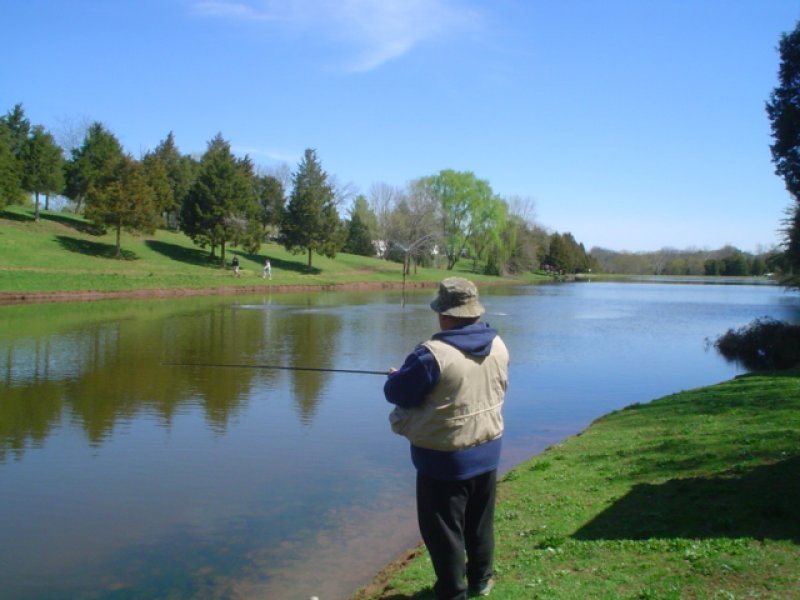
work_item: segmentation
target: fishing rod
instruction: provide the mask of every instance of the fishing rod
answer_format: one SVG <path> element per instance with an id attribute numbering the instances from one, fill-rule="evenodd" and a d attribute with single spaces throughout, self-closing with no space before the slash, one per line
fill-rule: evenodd
<path id="1" fill-rule="evenodd" d="M 315 367 L 297 367 L 277 365 L 249 364 L 233 364 L 211 363 L 180 363 L 166 362 L 162 365 L 168 366 L 191 367 L 222 368 L 236 368 L 259 369 L 299 371 L 325 372 L 358 374 L 379 375 L 388 375 L 389 371 L 360 370 L 356 369 L 342 369 Z"/>

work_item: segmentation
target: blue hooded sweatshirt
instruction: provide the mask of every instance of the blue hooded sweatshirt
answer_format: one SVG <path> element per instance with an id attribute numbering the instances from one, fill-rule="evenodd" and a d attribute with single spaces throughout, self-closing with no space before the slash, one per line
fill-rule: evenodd
<path id="1" fill-rule="evenodd" d="M 411 446 L 412 461 L 420 474 L 439 480 L 465 480 L 496 469 L 499 462 L 501 447 L 501 437 L 483 444 L 462 450 L 446 452 Z M 419 345 L 406 359 L 402 367 L 388 377 L 384 387 L 385 398 L 391 403 L 404 408 L 412 408 L 422 404 L 427 393 L 438 383 L 440 375 L 439 366 L 431 352 L 424 345 Z M 478 322 L 461 328 L 441 331 L 433 335 L 433 339 L 448 343 L 466 354 L 474 356 L 488 356 L 494 339 L 498 334 L 488 323 Z"/>

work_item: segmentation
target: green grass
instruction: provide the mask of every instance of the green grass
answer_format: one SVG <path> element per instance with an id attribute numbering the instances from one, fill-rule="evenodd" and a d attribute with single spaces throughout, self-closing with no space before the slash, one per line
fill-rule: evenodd
<path id="1" fill-rule="evenodd" d="M 307 254 L 293 255 L 277 244 L 265 243 L 257 254 L 248 254 L 240 248 L 228 248 L 226 254 L 228 265 L 234 254 L 240 258 L 242 277 L 234 278 L 229 268 L 220 268 L 218 259 L 212 262 L 208 249 L 201 249 L 182 233 L 159 230 L 152 235 L 122 234 L 122 258 L 115 258 L 115 240 L 113 231 L 100 235 L 83 218 L 67 213 L 42 211 L 40 222 L 34 222 L 32 209 L 14 206 L 0 211 L 0 292 L 24 293 L 70 291 L 96 291 L 103 292 L 140 289 L 205 288 L 301 285 L 325 286 L 358 282 L 400 284 L 403 278 L 400 264 L 372 258 L 341 253 L 333 260 L 314 254 L 311 268 L 307 268 Z M 498 282 L 500 278 L 471 273 L 472 261 L 460 261 L 454 271 L 421 268 L 406 279 L 409 285 L 436 281 L 455 273 L 483 282 Z M 265 256 L 271 259 L 273 279 L 265 282 L 261 276 Z M 522 281 L 534 281 L 538 277 L 530 273 Z"/>
<path id="2" fill-rule="evenodd" d="M 507 474 L 499 485 L 496 524 L 497 546 L 495 599 L 669 599 L 800 598 L 800 389 L 800 371 L 747 375 L 722 384 L 685 392 L 618 411 L 596 421 L 585 432 L 553 447 Z M 423 550 L 407 564 L 393 570 L 358 595 L 359 599 L 429 599 L 433 576 L 428 556 Z"/>

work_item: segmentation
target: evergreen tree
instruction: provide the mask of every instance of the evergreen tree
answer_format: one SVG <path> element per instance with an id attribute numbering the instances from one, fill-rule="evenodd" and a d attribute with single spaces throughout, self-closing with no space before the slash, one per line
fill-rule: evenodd
<path id="1" fill-rule="evenodd" d="M 279 179 L 271 175 L 264 175 L 255 177 L 255 192 L 259 205 L 259 218 L 264 234 L 271 227 L 280 228 L 285 202 L 285 194 L 283 186 Z"/>
<path id="2" fill-rule="evenodd" d="M 594 260 L 586 252 L 584 246 L 576 241 L 571 233 L 560 234 L 555 232 L 550 239 L 549 251 L 547 257 L 547 263 L 553 268 L 558 271 L 571 274 L 593 270 L 598 270 Z"/>
<path id="3" fill-rule="evenodd" d="M 168 226 L 169 220 L 168 214 L 175 212 L 175 202 L 173 190 L 164 160 L 157 154 L 153 153 L 149 153 L 144 156 L 141 163 L 143 168 L 143 172 L 148 184 L 154 192 L 154 198 L 157 212 L 164 217 L 163 224 Z"/>
<path id="4" fill-rule="evenodd" d="M 794 205 L 789 209 L 784 229 L 786 262 L 793 275 L 788 282 L 800 288 L 800 21 L 792 32 L 782 34 L 779 46 L 781 61 L 779 72 L 779 83 L 772 93 L 766 107 L 771 123 L 772 135 L 774 142 L 771 146 L 772 158 L 778 175 L 782 177 L 788 191 L 794 200 Z"/>
<path id="5" fill-rule="evenodd" d="M 162 163 L 166 173 L 171 191 L 171 199 L 162 205 L 162 209 L 165 213 L 165 219 L 168 225 L 173 226 L 177 224 L 178 216 L 194 180 L 195 174 L 195 165 L 191 157 L 181 154 L 175 142 L 173 133 L 169 132 L 167 136 L 149 156 L 157 157 Z M 169 198 L 164 196 L 163 201 Z"/>
<path id="6" fill-rule="evenodd" d="M 22 155 L 31 131 L 31 126 L 30 122 L 25 115 L 22 104 L 17 104 L 3 119 L 7 127 L 10 134 L 10 143 L 11 151 L 18 160 L 22 160 Z"/>
<path id="7" fill-rule="evenodd" d="M 65 194 L 76 203 L 76 212 L 80 212 L 82 203 L 93 191 L 97 192 L 102 190 L 113 182 L 118 175 L 120 163 L 126 158 L 121 145 L 114 135 L 107 130 L 101 123 L 95 122 L 89 128 L 81 146 L 73 151 L 71 160 L 66 165 L 66 185 Z"/>
<path id="8" fill-rule="evenodd" d="M 24 197 L 22 186 L 20 165 L 12 150 L 12 137 L 9 128 L 3 119 L 0 119 L 0 209 L 8 205 L 20 203 Z"/>
<path id="9" fill-rule="evenodd" d="M 316 156 L 315 150 L 308 148 L 293 177 L 293 189 L 282 221 L 281 242 L 288 251 L 297 254 L 307 252 L 309 269 L 312 265 L 312 253 L 316 252 L 330 258 L 335 258 L 337 252 L 344 242 L 345 233 L 341 224 L 335 204 L 334 191 Z"/>
<path id="10" fill-rule="evenodd" d="M 146 174 L 142 164 L 130 157 L 125 156 L 115 163 L 114 173 L 106 179 L 102 185 L 90 186 L 87 196 L 86 217 L 97 224 L 114 228 L 116 235 L 116 247 L 115 255 L 119 258 L 121 254 L 121 229 L 153 233 L 158 219 L 158 208 L 156 194 L 148 183 Z"/>
<path id="11" fill-rule="evenodd" d="M 343 252 L 365 256 L 375 256 L 375 249 L 372 242 L 372 236 L 366 219 L 363 215 L 369 212 L 366 198 L 359 196 L 356 200 L 350 214 L 350 218 L 347 224 L 347 238 L 344 246 L 342 249 Z"/>
<path id="12" fill-rule="evenodd" d="M 219 133 L 210 143 L 200 162 L 197 176 L 188 194 L 181 211 L 181 222 L 183 230 L 201 247 L 210 246 L 212 258 L 219 246 L 221 263 L 225 264 L 226 245 L 230 242 L 245 244 L 250 251 L 256 251 L 260 243 L 258 216 L 258 207 L 254 192 L 254 176 L 251 162 L 247 159 L 237 160 L 231 151 L 229 143 Z"/>
<path id="13" fill-rule="evenodd" d="M 22 159 L 23 169 L 22 188 L 35 195 L 35 220 L 39 221 L 40 194 L 48 194 L 59 193 L 63 190 L 64 184 L 63 166 L 64 162 L 61 149 L 56 143 L 52 135 L 45 131 L 42 126 L 36 125 L 22 150 Z"/>

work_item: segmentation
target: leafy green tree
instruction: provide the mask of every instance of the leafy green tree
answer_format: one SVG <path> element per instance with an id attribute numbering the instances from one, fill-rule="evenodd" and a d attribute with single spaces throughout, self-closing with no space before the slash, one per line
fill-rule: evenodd
<path id="1" fill-rule="evenodd" d="M 766 107 L 771 124 L 773 143 L 771 147 L 772 157 L 777 174 L 783 178 L 786 188 L 794 200 L 794 206 L 789 209 L 784 230 L 784 242 L 787 266 L 793 273 L 788 282 L 800 288 L 800 21 L 792 32 L 782 34 L 779 46 L 781 61 L 779 71 L 779 83 L 772 93 Z"/>
<path id="2" fill-rule="evenodd" d="M 89 128 L 82 144 L 79 148 L 73 150 L 71 159 L 66 166 L 66 196 L 74 201 L 76 205 L 76 213 L 80 212 L 82 203 L 93 192 L 101 191 L 107 186 L 111 184 L 118 175 L 120 163 L 126 159 L 121 145 L 115 136 L 110 132 L 99 122 L 95 122 Z"/>
<path id="3" fill-rule="evenodd" d="M 10 204 L 16 204 L 22 201 L 24 194 L 22 188 L 21 171 L 19 163 L 12 150 L 12 135 L 7 125 L 3 119 L 0 119 L 0 209 Z"/>
<path id="4" fill-rule="evenodd" d="M 342 249 L 343 252 L 365 256 L 375 256 L 375 249 L 372 241 L 372 237 L 368 223 L 368 218 L 369 209 L 366 198 L 358 195 L 350 212 L 350 218 L 347 224 L 347 238 L 344 246 Z"/>
<path id="5" fill-rule="evenodd" d="M 343 244 L 346 233 L 340 221 L 335 203 L 334 191 L 313 149 L 307 149 L 293 177 L 293 187 L 286 210 L 283 216 L 280 240 L 286 249 L 296 255 L 307 251 L 308 267 L 312 267 L 312 253 L 316 252 L 330 258 L 335 258 L 337 252 Z"/>
<path id="6" fill-rule="evenodd" d="M 438 174 L 427 178 L 427 183 L 435 197 L 439 199 L 441 206 L 442 230 L 442 244 L 447 257 L 447 269 L 451 270 L 467 248 L 469 243 L 477 228 L 481 227 L 480 216 L 486 212 L 488 205 L 494 200 L 494 195 L 488 182 L 477 178 L 472 172 L 459 172 L 451 170 L 443 170 Z"/>
<path id="7" fill-rule="evenodd" d="M 476 223 L 468 240 L 467 244 L 473 259 L 473 272 L 477 271 L 478 260 L 487 260 L 486 270 L 487 274 L 499 275 L 502 267 L 500 248 L 502 244 L 502 236 L 508 214 L 508 207 L 504 200 L 496 196 L 492 196 L 478 207 L 478 211 L 473 217 Z"/>
<path id="8" fill-rule="evenodd" d="M 158 221 L 159 209 L 155 192 L 149 184 L 145 170 L 141 163 L 126 155 L 122 160 L 116 163 L 113 176 L 108 177 L 102 185 L 90 187 L 86 198 L 87 202 L 85 216 L 97 224 L 114 228 L 116 235 L 116 257 L 121 257 L 121 231 L 125 229 L 131 231 L 153 232 Z"/>
<path id="9" fill-rule="evenodd" d="M 44 130 L 42 126 L 37 125 L 33 129 L 31 134 L 22 150 L 23 169 L 22 188 L 35 195 L 35 220 L 39 221 L 40 194 L 48 194 L 59 193 L 63 190 L 64 184 L 63 166 L 64 162 L 61 149 L 56 143 L 52 135 Z"/>
<path id="10" fill-rule="evenodd" d="M 232 154 L 229 143 L 219 134 L 208 143 L 208 147 L 200 162 L 197 177 L 188 194 L 181 211 L 181 227 L 194 242 L 204 248 L 210 245 L 212 258 L 216 253 L 216 247 L 220 248 L 221 265 L 225 264 L 226 245 L 230 242 L 245 244 L 248 250 L 255 251 L 260 244 L 259 235 L 252 235 L 259 230 L 258 219 L 258 206 L 254 192 L 252 163 L 247 159 L 239 160 Z"/>

